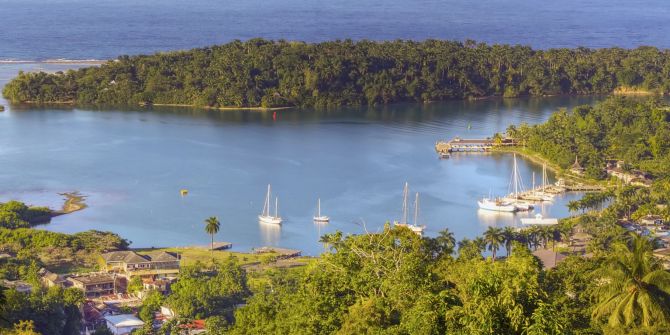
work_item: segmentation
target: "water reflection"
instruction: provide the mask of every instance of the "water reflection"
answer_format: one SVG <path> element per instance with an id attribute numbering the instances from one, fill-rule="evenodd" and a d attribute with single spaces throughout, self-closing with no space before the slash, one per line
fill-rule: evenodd
<path id="1" fill-rule="evenodd" d="M 281 238 L 281 226 L 272 224 L 262 223 L 264 222 L 258 222 L 259 227 L 261 239 L 264 245 L 269 246 L 278 246 Z"/>
<path id="2" fill-rule="evenodd" d="M 481 226 L 487 227 L 492 226 L 492 227 L 507 226 L 513 226 L 515 223 L 515 214 L 508 212 L 501 212 L 481 209 L 477 209 L 477 217 Z"/>

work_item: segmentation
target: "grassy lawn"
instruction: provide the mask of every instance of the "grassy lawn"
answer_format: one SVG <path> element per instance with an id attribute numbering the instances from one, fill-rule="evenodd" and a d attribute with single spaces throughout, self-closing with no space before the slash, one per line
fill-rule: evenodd
<path id="1" fill-rule="evenodd" d="M 249 265 L 266 264 L 269 266 L 276 264 L 281 265 L 283 261 L 277 262 L 271 262 L 278 255 L 275 253 L 270 253 L 258 254 L 237 252 L 222 250 L 224 251 L 213 251 L 213 258 L 210 250 L 199 248 L 162 248 L 160 249 L 133 249 L 140 254 L 144 254 L 148 252 L 163 251 L 176 253 L 181 255 L 181 262 L 182 266 L 186 266 L 194 264 L 199 261 L 206 266 L 212 264 L 212 258 L 218 261 L 222 261 L 227 259 L 230 257 L 235 257 L 241 265 Z M 308 262 L 301 259 L 308 259 L 306 258 L 298 257 L 291 260 L 295 262 Z"/>

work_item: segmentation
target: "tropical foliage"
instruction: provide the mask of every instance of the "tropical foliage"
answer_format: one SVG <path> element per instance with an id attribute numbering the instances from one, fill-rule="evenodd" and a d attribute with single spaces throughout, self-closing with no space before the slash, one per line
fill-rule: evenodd
<path id="1" fill-rule="evenodd" d="M 637 168 L 659 178 L 670 177 L 670 106 L 663 100 L 659 98 L 642 99 L 619 97 L 612 97 L 594 106 L 585 105 L 577 107 L 570 111 L 563 109 L 554 113 L 546 123 L 534 126 L 522 125 L 508 127 L 507 135 L 516 138 L 530 150 L 541 155 L 564 168 L 569 168 L 577 157 L 581 166 L 586 167 L 586 176 L 594 178 L 605 178 L 604 170 L 608 159 L 624 161 L 627 169 Z"/>
<path id="2" fill-rule="evenodd" d="M 619 87 L 624 87 L 665 93 L 670 92 L 670 53 L 651 47 L 642 47 L 635 49 L 562 49 L 534 50 L 526 46 L 488 45 L 471 41 L 464 42 L 428 40 L 422 42 L 404 41 L 372 42 L 347 40 L 317 43 L 309 43 L 253 39 L 245 42 L 234 41 L 227 44 L 185 51 L 163 53 L 147 56 L 122 56 L 101 66 L 60 73 L 21 73 L 4 87 L 3 96 L 14 102 L 68 102 L 82 104 L 112 104 L 116 105 L 145 103 L 208 106 L 326 106 L 398 103 L 499 96 L 512 97 L 527 95 L 541 96 L 559 94 L 607 94 Z"/>
<path id="3" fill-rule="evenodd" d="M 5 203 L 0 203 L 0 228 L 9 228 L 9 229 L 30 227 L 30 225 L 50 220 L 51 215 L 51 210 L 45 207 L 29 207 L 22 202 L 14 201 L 10 201 Z"/>

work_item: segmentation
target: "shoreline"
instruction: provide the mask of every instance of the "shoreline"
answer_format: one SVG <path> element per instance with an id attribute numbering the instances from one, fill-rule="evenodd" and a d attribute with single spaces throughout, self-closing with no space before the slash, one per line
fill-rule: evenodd
<path id="1" fill-rule="evenodd" d="M 222 107 L 204 106 L 199 106 L 187 104 L 165 104 L 153 103 L 151 104 L 140 104 L 141 107 L 150 107 L 154 106 L 161 107 L 183 107 L 199 109 L 216 110 L 242 110 L 265 111 L 271 111 L 291 109 L 296 108 L 291 106 L 279 107 L 242 107 L 226 106 Z"/>
<path id="2" fill-rule="evenodd" d="M 49 59 L 45 60 L 0 60 L 0 65 L 5 64 L 11 65 L 12 64 L 80 64 L 97 65 L 101 65 L 106 63 L 110 60 L 85 59 L 79 60 L 71 59 L 73 60 L 67 59 Z"/>
<path id="3" fill-rule="evenodd" d="M 75 191 L 76 192 L 71 192 L 57 193 L 64 197 L 65 201 L 63 205 L 61 210 L 53 210 L 51 216 L 52 218 L 58 216 L 71 213 L 82 210 L 88 207 L 85 201 L 86 197 Z"/>
<path id="4" fill-rule="evenodd" d="M 583 184 L 589 186 L 597 186 L 606 188 L 608 186 L 596 180 L 589 179 L 582 177 L 576 176 L 567 172 L 563 169 L 548 160 L 537 153 L 533 152 L 521 147 L 499 147 L 494 149 L 490 152 L 509 153 L 515 153 L 520 155 L 525 159 L 538 164 L 546 164 L 548 170 L 552 171 L 557 177 L 561 176 L 564 180 Z"/>
<path id="5" fill-rule="evenodd" d="M 223 111 L 230 110 L 265 111 L 274 111 L 292 109 L 297 108 L 292 106 L 276 107 L 243 107 L 227 106 L 221 107 L 205 106 L 201 106 L 185 104 L 139 104 L 139 107 L 143 108 L 160 107 L 181 107 L 194 109 L 211 110 L 219 110 Z M 60 101 L 46 102 L 26 101 L 13 104 L 16 106 L 56 106 L 70 106 L 74 108 L 80 106 L 74 101 Z M 107 107 L 122 106 L 134 106 L 132 105 L 111 105 Z"/>

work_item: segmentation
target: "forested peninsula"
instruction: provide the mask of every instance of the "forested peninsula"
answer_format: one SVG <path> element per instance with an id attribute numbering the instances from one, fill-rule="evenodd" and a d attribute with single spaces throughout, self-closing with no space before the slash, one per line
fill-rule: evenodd
<path id="1" fill-rule="evenodd" d="M 507 97 L 530 96 L 609 94 L 614 92 L 666 94 L 670 92 L 670 51 L 652 47 L 593 49 L 588 48 L 536 50 L 526 46 L 490 45 L 468 41 L 464 42 L 431 40 L 421 42 L 400 40 L 384 42 L 350 40 L 312 43 L 252 39 L 192 50 L 133 56 L 122 56 L 103 65 L 56 73 L 21 73 L 4 87 L 2 96 L 14 103 L 51 103 L 125 105 L 148 104 L 185 105 L 205 107 L 324 107 L 348 105 L 370 105 L 403 102 L 424 102 L 453 99 L 470 99 L 495 96 Z"/>

